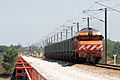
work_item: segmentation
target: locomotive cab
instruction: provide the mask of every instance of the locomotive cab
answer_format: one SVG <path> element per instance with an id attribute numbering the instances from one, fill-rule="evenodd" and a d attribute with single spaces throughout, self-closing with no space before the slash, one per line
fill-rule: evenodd
<path id="1" fill-rule="evenodd" d="M 103 43 L 102 39 L 103 39 L 102 33 L 99 32 L 99 31 L 92 28 L 85 28 L 81 30 L 77 36 L 78 44 L 78 52 L 79 58 L 83 58 L 87 61 L 85 62 L 92 63 L 90 62 L 97 63 L 103 56 Z"/>

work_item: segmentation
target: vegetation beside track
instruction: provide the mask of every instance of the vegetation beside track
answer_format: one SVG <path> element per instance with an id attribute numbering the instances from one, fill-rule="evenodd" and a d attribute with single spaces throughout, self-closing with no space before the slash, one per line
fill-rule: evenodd
<path id="1" fill-rule="evenodd" d="M 113 63 L 113 54 L 116 54 L 117 55 L 117 64 L 120 64 L 120 42 L 119 41 L 116 42 L 116 41 L 113 41 L 109 39 L 109 38 L 107 42 L 108 42 L 108 50 L 107 51 L 109 52 L 107 54 L 108 54 L 108 58 L 109 60 L 108 61 L 110 62 Z M 105 51 L 103 53 L 104 54 L 103 60 L 101 62 L 103 62 L 104 63 L 104 58 L 105 58 Z M 104 50 L 105 50 L 105 49 Z"/>
<path id="2" fill-rule="evenodd" d="M 11 77 L 14 71 L 17 59 L 18 51 L 17 49 L 20 47 L 11 45 L 10 47 L 6 46 L 0 46 L 0 80 L 10 80 Z"/>

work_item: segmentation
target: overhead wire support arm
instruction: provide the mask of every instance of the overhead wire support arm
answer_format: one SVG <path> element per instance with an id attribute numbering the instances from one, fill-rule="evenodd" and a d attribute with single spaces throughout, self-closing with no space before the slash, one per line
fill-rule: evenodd
<path id="1" fill-rule="evenodd" d="M 106 22 L 105 21 L 94 16 L 87 13 L 86 12 L 87 11 L 83 11 L 83 13 L 86 13 L 85 14 L 94 18 L 102 22 Z M 94 11 L 95 11 L 95 10 L 94 9 Z"/>
<path id="2" fill-rule="evenodd" d="M 112 10 L 120 13 L 120 11 L 110 7 L 100 3 L 96 1 L 95 3 L 105 7 Z"/>

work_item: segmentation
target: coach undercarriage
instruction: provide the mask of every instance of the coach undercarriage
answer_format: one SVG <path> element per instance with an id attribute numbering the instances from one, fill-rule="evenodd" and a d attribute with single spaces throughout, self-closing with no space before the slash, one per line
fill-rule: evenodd
<path id="1" fill-rule="evenodd" d="M 71 61 L 69 62 L 80 63 L 88 63 L 93 64 L 91 63 L 95 64 L 99 62 L 98 61 L 101 59 L 97 57 L 96 59 L 95 54 L 90 54 L 90 53 L 85 56 L 87 57 L 79 57 L 78 54 L 66 53 L 50 53 L 44 56 L 47 57 L 45 58 L 51 59 L 65 61 L 69 61 L 67 62 Z"/>

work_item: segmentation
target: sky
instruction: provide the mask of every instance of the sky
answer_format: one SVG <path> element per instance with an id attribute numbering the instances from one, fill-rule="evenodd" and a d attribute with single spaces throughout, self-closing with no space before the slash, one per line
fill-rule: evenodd
<path id="1" fill-rule="evenodd" d="M 94 2 L 94 0 L 0 0 L 0 45 L 9 45 L 13 44 L 14 45 L 20 44 L 24 46 L 27 45 L 29 45 L 38 41 L 42 38 L 47 35 L 49 35 L 50 32 L 54 31 L 56 27 L 60 27 L 59 26 L 64 24 L 66 21 L 67 20 L 71 19 L 78 15 L 80 15 L 82 10 L 85 10 L 89 8 Z M 120 22 L 119 24 L 120 19 L 119 20 L 118 16 L 120 17 L 120 13 L 112 13 L 114 12 L 108 14 L 111 16 L 107 18 L 109 18 L 109 27 L 110 25 L 108 32 L 109 33 L 108 37 L 113 40 L 118 41 L 120 41 L 120 36 L 119 38 L 120 32 L 120 26 L 119 28 Z M 100 23 L 95 22 L 95 23 L 101 25 L 99 26 L 104 26 L 103 23 L 98 22 Z M 103 29 L 99 28 L 98 29 L 104 33 Z M 93 24 L 94 24 L 94 22 L 90 22 Z M 79 16 L 78 17 L 79 19 Z"/>

